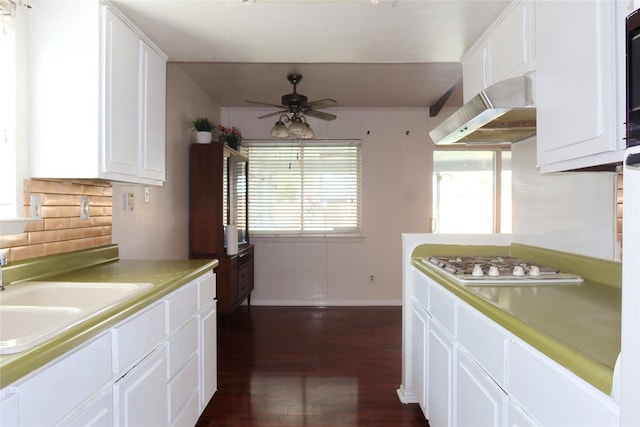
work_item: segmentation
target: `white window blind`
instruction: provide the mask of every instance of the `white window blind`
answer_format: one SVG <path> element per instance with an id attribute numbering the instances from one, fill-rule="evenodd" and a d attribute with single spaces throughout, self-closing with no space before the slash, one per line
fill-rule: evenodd
<path id="1" fill-rule="evenodd" d="M 243 153 L 249 157 L 249 227 L 252 235 L 344 235 L 359 234 L 361 230 L 362 164 L 361 141 L 351 140 L 294 140 L 280 141 L 267 140 L 263 141 L 243 141 Z"/>

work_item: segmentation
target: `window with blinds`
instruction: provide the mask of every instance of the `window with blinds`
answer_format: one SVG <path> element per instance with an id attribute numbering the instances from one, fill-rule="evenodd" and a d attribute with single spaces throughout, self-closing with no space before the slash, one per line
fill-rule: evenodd
<path id="1" fill-rule="evenodd" d="M 249 157 L 249 219 L 251 235 L 280 235 L 303 236 L 358 235 L 361 230 L 362 170 L 362 156 L 361 141 L 351 140 L 294 140 L 280 141 L 267 140 L 263 141 L 243 141 L 243 153 Z"/>

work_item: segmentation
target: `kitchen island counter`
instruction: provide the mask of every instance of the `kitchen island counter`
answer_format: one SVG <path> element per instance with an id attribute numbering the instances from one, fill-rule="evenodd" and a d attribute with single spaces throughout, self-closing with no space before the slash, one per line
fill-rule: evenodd
<path id="1" fill-rule="evenodd" d="M 433 279 L 455 295 L 498 324 L 605 393 L 611 393 L 614 364 L 620 351 L 621 263 L 566 254 L 514 244 L 510 246 L 461 246 L 426 244 L 416 248 L 412 255 L 412 265 Z M 552 265 L 564 271 L 583 276 L 585 280 L 582 284 L 545 285 L 473 286 L 463 285 L 423 264 L 423 258 L 433 254 L 466 255 L 478 253 L 483 254 L 516 255 L 529 260 Z"/>
<path id="2" fill-rule="evenodd" d="M 82 282 L 141 282 L 154 284 L 150 289 L 93 317 L 89 320 L 67 330 L 50 340 L 22 352 L 0 356 L 0 388 L 5 387 L 85 342 L 200 276 L 218 266 L 218 260 L 120 260 L 116 244 L 103 247 L 69 254 L 56 255 L 32 261 L 17 262 L 4 268 L 5 283 L 19 283 L 25 281 Z M 6 287 L 10 289 L 11 284 Z"/>

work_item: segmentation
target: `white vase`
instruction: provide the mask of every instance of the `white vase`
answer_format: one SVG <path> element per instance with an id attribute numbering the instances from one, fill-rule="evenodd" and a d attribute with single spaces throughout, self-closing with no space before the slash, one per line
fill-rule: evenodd
<path id="1" fill-rule="evenodd" d="M 212 139 L 212 133 L 207 131 L 197 131 L 196 134 L 196 142 L 199 143 L 204 144 L 211 143 Z"/>

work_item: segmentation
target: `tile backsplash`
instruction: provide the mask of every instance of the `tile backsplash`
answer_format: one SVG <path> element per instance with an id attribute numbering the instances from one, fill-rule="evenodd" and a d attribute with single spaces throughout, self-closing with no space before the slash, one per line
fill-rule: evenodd
<path id="1" fill-rule="evenodd" d="M 31 195 L 39 195 L 41 200 L 41 220 L 29 223 L 24 233 L 0 237 L 0 253 L 5 254 L 10 262 L 48 255 L 57 254 L 112 244 L 112 188 L 109 182 L 96 180 L 38 179 L 26 179 L 23 185 L 25 216 L 29 217 Z M 80 218 L 80 199 L 83 195 L 89 198 L 89 218 L 84 220 Z"/>

